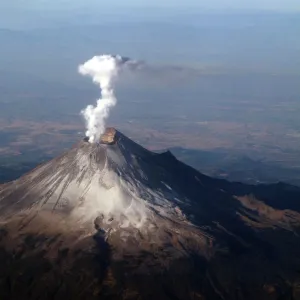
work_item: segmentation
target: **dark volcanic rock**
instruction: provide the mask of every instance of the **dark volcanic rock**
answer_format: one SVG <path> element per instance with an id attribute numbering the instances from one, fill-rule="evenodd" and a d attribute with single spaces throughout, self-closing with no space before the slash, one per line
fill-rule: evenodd
<path id="1" fill-rule="evenodd" d="M 44 164 L 17 180 L 0 186 L 0 299 L 210 299 L 300 299 L 300 240 L 300 188 L 282 184 L 254 186 L 214 179 L 200 173 L 177 160 L 171 153 L 156 154 L 146 150 L 117 131 L 110 131 L 114 134 L 105 140 L 114 142 L 91 144 L 84 140 L 64 154 Z"/>

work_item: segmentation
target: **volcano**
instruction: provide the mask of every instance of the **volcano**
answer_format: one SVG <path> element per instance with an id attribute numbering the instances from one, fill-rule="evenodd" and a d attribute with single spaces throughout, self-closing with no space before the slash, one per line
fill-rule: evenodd
<path id="1" fill-rule="evenodd" d="M 0 299 L 252 299 L 300 299 L 300 189 L 283 183 L 251 186 L 208 177 L 179 161 L 169 152 L 159 154 L 148 151 L 115 129 L 109 128 L 98 143 L 89 143 L 85 138 L 64 154 L 40 166 L 16 180 L 0 186 Z"/>

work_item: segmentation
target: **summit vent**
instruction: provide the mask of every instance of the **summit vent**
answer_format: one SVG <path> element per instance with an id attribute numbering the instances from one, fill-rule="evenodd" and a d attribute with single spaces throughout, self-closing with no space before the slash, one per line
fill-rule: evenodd
<path id="1" fill-rule="evenodd" d="M 111 145 L 116 143 L 117 139 L 117 133 L 116 129 L 112 127 L 107 127 L 109 128 L 106 128 L 105 132 L 101 135 L 100 139 L 100 143 L 103 144 L 107 144 Z"/>

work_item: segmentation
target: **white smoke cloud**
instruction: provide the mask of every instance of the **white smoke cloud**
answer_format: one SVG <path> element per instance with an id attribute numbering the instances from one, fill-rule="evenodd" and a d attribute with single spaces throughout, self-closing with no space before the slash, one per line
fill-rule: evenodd
<path id="1" fill-rule="evenodd" d="M 139 62 L 122 57 L 118 55 L 114 56 L 110 55 L 102 55 L 100 56 L 96 56 L 79 66 L 78 70 L 81 75 L 92 77 L 94 83 L 98 84 L 101 90 L 101 96 L 97 101 L 96 106 L 88 105 L 82 112 L 85 119 L 87 128 L 86 135 L 91 143 L 92 143 L 98 140 L 105 130 L 105 122 L 108 117 L 111 108 L 116 105 L 117 101 L 114 91 L 114 84 L 120 72 L 124 70 L 134 70 L 143 65 Z"/>

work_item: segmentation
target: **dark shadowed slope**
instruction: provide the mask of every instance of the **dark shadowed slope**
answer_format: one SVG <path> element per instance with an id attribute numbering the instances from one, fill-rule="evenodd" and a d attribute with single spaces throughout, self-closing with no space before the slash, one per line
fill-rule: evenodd
<path id="1" fill-rule="evenodd" d="M 83 140 L 66 153 L 40 166 L 19 179 L 0 186 L 1 231 L 0 252 L 1 265 L 0 276 L 0 298 L 8 299 L 232 299 L 300 299 L 300 242 L 299 238 L 300 212 L 300 188 L 284 185 L 251 186 L 210 178 L 180 162 L 169 152 L 156 154 L 146 150 L 117 131 L 113 142 L 106 144 L 90 144 Z"/>

